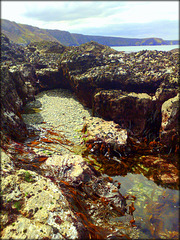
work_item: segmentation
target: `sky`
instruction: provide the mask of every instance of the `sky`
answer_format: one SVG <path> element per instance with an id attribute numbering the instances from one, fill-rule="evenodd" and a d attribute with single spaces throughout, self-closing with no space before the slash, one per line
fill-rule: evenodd
<path id="1" fill-rule="evenodd" d="M 179 40 L 179 1 L 125 1 L 1 1 L 1 18 L 23 24 L 26 24 L 45 29 L 55 29 L 68 31 L 71 33 L 78 33 L 87 35 L 106 36 L 133 38 L 144 38 L 155 37 L 162 38 L 165 40 Z"/>

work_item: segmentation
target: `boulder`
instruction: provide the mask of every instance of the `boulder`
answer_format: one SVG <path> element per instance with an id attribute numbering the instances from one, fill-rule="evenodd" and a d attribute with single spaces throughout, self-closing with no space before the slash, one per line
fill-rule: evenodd
<path id="1" fill-rule="evenodd" d="M 129 223 L 132 219 L 134 217 L 127 212 L 128 206 L 125 199 L 120 192 L 120 183 L 115 183 L 110 177 L 104 177 L 98 172 L 88 163 L 81 156 L 69 154 L 61 155 L 54 154 L 54 155 L 48 158 L 41 166 L 41 168 L 46 177 L 50 178 L 60 186 L 71 205 L 71 207 L 78 216 L 80 216 L 89 232 L 92 239 L 106 239 L 110 235 L 113 237 L 119 237 L 121 240 L 122 234 L 122 221 L 123 223 L 123 233 L 129 235 L 134 234 L 130 224 Z M 117 216 L 121 220 L 117 222 L 114 220 Z M 101 216 L 106 216 L 105 218 Z"/>
<path id="2" fill-rule="evenodd" d="M 74 187 L 79 185 L 83 182 L 85 183 L 93 178 L 93 176 L 99 176 L 99 173 L 84 161 L 84 159 L 79 155 L 70 155 L 72 154 L 58 155 L 54 154 L 53 156 L 48 158 L 45 163 L 41 165 L 41 169 L 48 169 L 47 174 L 45 172 L 45 176 L 50 177 L 49 173 L 50 174 L 59 182 L 59 181 L 64 180 Z"/>
<path id="3" fill-rule="evenodd" d="M 94 102 L 93 106 L 94 112 L 99 114 L 101 116 L 106 119 L 115 121 L 117 123 L 122 127 L 127 129 L 131 132 L 136 135 L 142 136 L 146 136 L 148 131 L 151 129 L 154 132 L 158 130 L 160 123 L 156 109 L 155 101 L 153 101 L 151 96 L 146 93 L 136 93 L 132 92 L 132 93 L 123 92 L 120 90 L 105 90 L 97 93 L 94 97 Z M 156 126 L 152 127 L 156 121 Z"/>
<path id="4" fill-rule="evenodd" d="M 179 117 L 179 94 L 173 98 L 171 98 L 166 101 L 162 104 L 161 112 L 162 112 L 161 132 L 160 135 L 160 141 L 165 147 L 171 151 L 173 151 L 179 149 L 179 127 L 178 129 L 179 123 L 178 125 Z"/>
<path id="5" fill-rule="evenodd" d="M 120 127 L 119 125 L 112 121 L 107 121 L 97 117 L 92 117 L 94 118 L 89 118 L 85 120 L 85 123 L 82 130 L 84 133 L 83 138 L 86 145 L 90 152 L 97 154 L 103 154 L 103 155 L 108 157 L 112 154 L 120 155 L 125 153 L 127 149 L 127 138 L 128 140 L 127 130 Z"/>

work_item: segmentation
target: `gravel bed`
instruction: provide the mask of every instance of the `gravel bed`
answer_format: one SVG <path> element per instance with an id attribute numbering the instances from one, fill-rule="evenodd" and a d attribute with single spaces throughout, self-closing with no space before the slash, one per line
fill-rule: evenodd
<path id="1" fill-rule="evenodd" d="M 81 130 L 83 126 L 85 118 L 91 117 L 92 113 L 91 109 L 84 107 L 70 91 L 65 89 L 56 89 L 52 90 L 44 91 L 36 95 L 36 100 L 27 104 L 25 108 L 26 114 L 22 114 L 25 123 L 34 127 L 42 128 L 52 128 L 55 130 L 60 130 L 65 137 L 76 145 L 81 145 L 82 140 L 81 135 L 82 135 Z M 69 152 L 67 149 L 61 146 L 56 146 L 58 151 L 63 154 Z"/>

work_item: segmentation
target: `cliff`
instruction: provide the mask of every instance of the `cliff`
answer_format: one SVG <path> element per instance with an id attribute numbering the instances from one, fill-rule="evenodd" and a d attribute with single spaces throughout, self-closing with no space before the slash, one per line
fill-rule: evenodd
<path id="1" fill-rule="evenodd" d="M 109 46 L 129 46 L 152 45 L 169 45 L 178 44 L 178 41 L 170 40 L 167 41 L 160 38 L 143 38 L 145 39 L 131 38 L 113 37 L 97 36 L 85 35 L 81 34 L 71 33 L 67 31 L 55 30 L 45 29 L 41 29 L 37 27 L 32 26 L 18 23 L 7 20 L 1 19 L 1 28 L 2 32 L 8 36 L 10 40 L 18 44 L 26 45 L 32 42 L 40 41 L 44 40 L 51 41 L 56 41 L 66 46 L 77 46 L 91 41 L 95 41 L 98 43 Z"/>

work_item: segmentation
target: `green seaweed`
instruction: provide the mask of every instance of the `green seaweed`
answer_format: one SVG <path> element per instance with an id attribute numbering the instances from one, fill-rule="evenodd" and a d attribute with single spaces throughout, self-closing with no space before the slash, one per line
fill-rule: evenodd
<path id="1" fill-rule="evenodd" d="M 21 209 L 22 205 L 20 201 L 14 203 L 15 208 L 19 211 Z"/>
<path id="2" fill-rule="evenodd" d="M 24 174 L 24 180 L 28 182 L 32 182 L 33 181 L 32 176 L 27 170 Z"/>

